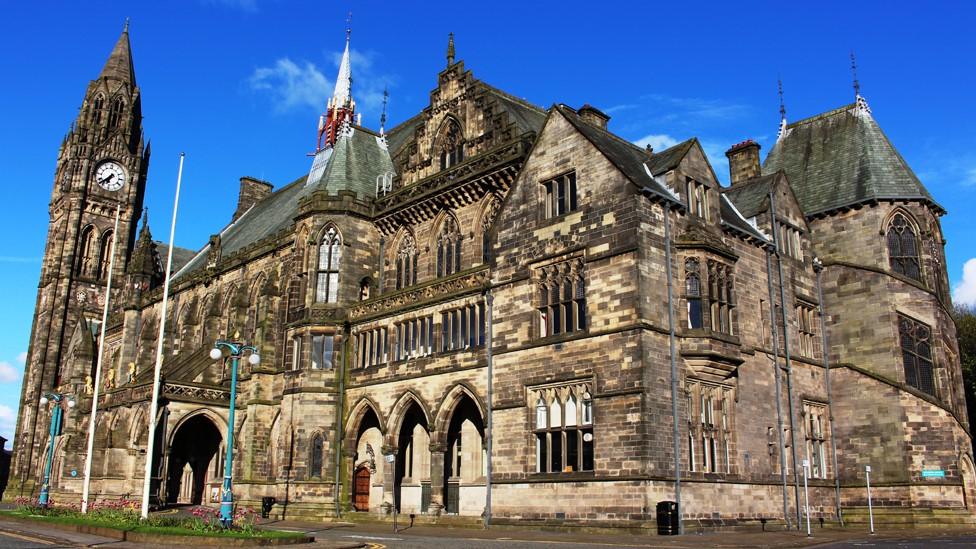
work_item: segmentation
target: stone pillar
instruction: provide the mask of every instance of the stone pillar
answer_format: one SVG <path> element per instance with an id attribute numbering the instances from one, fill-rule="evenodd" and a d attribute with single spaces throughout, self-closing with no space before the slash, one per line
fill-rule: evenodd
<path id="1" fill-rule="evenodd" d="M 430 515 L 439 516 L 444 508 L 444 499 L 443 499 L 445 483 L 444 474 L 445 455 L 447 450 L 446 444 L 439 442 L 432 442 L 429 447 L 430 451 L 430 469 L 431 501 L 428 512 Z"/>
<path id="2" fill-rule="evenodd" d="M 383 472 L 384 482 L 383 501 L 381 505 L 382 514 L 392 514 L 394 508 L 395 480 L 396 469 L 393 463 L 386 463 L 386 456 L 392 454 L 398 454 L 398 447 L 385 445 L 381 448 L 382 455 L 378 458 L 383 460 Z M 398 461 L 401 457 L 397 455 Z"/>
<path id="3" fill-rule="evenodd" d="M 340 476 L 340 486 L 339 503 L 340 509 L 344 512 L 353 510 L 353 497 L 355 486 L 355 459 L 357 452 L 356 441 L 347 438 L 342 441 Z"/>

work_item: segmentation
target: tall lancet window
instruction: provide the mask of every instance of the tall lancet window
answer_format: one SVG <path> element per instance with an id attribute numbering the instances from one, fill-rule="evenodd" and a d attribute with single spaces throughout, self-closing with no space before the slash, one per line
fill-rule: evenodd
<path id="1" fill-rule="evenodd" d="M 437 241 L 437 277 L 453 274 L 461 270 L 461 242 L 462 238 L 456 222 L 452 217 L 446 217 Z"/>
<path id="2" fill-rule="evenodd" d="M 107 231 L 102 237 L 100 245 L 97 265 L 96 270 L 96 277 L 100 280 L 107 278 L 111 257 L 111 251 L 113 235 L 112 231 Z"/>
<path id="3" fill-rule="evenodd" d="M 93 125 L 99 125 L 102 119 L 102 111 L 104 107 L 104 98 L 101 94 L 97 94 L 92 103 L 92 119 Z"/>
<path id="4" fill-rule="evenodd" d="M 916 233 L 904 215 L 898 213 L 892 219 L 887 232 L 887 244 L 890 264 L 893 271 L 915 280 L 921 280 L 920 267 Z"/>
<path id="5" fill-rule="evenodd" d="M 418 256 L 416 242 L 412 235 L 407 233 L 402 240 L 397 254 L 396 265 L 396 290 L 408 287 L 417 283 L 417 261 Z"/>
<path id="6" fill-rule="evenodd" d="M 440 169 L 445 169 L 464 161 L 464 148 L 463 139 L 460 126 L 456 121 L 451 120 L 447 122 L 440 138 L 439 152 L 440 162 Z"/>
<path id="7" fill-rule="evenodd" d="M 319 247 L 319 252 L 316 289 L 316 302 L 336 303 L 338 299 L 338 288 L 339 268 L 341 256 L 341 237 L 335 227 L 329 227 L 324 234 Z"/>
<path id="8" fill-rule="evenodd" d="M 109 113 L 108 124 L 109 128 L 113 128 L 119 125 L 123 115 L 125 107 L 125 103 L 123 99 L 119 98 L 115 98 L 112 103 L 111 109 Z"/>
<path id="9" fill-rule="evenodd" d="M 94 260 L 93 260 L 96 237 L 94 226 L 88 226 L 83 230 L 78 251 L 79 259 L 76 268 L 77 274 L 89 276 L 93 273 L 94 267 Z"/>

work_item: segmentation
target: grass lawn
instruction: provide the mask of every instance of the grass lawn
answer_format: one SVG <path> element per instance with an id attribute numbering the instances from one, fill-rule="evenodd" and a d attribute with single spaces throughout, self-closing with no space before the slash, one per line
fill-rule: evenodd
<path id="1" fill-rule="evenodd" d="M 136 515 L 126 516 L 120 513 L 114 513 L 110 516 L 100 516 L 96 514 L 86 516 L 76 513 L 37 514 L 34 510 L 23 509 L 0 511 L 0 516 L 9 516 L 29 519 L 47 523 L 104 527 L 131 532 L 150 534 L 215 537 L 236 538 L 268 538 L 272 539 L 304 537 L 305 533 L 260 529 L 256 528 L 223 530 L 203 527 L 203 522 L 198 519 L 170 517 L 150 517 L 148 523 L 143 523 Z"/>

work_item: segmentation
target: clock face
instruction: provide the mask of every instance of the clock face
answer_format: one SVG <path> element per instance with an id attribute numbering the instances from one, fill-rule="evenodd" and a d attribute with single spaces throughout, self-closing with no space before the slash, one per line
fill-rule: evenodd
<path id="1" fill-rule="evenodd" d="M 118 163 L 112 162 L 105 162 L 96 169 L 95 178 L 98 185 L 104 189 L 110 191 L 116 191 L 122 188 L 125 182 L 125 171 Z"/>

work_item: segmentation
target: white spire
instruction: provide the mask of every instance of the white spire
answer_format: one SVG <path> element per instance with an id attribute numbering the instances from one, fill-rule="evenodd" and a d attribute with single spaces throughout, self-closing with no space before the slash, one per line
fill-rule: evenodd
<path id="1" fill-rule="evenodd" d="M 337 107 L 346 106 L 350 100 L 351 94 L 352 77 L 351 76 L 349 47 L 351 30 L 347 28 L 345 49 L 342 56 L 333 97 L 333 105 Z"/>

